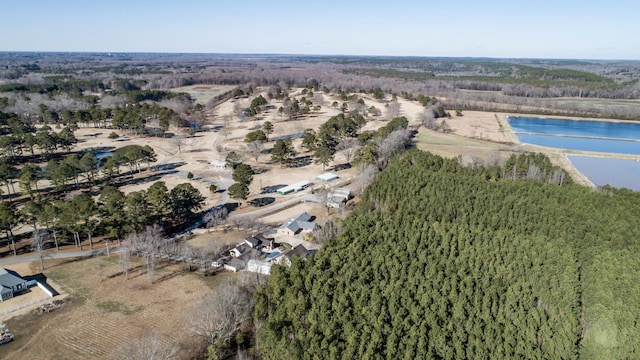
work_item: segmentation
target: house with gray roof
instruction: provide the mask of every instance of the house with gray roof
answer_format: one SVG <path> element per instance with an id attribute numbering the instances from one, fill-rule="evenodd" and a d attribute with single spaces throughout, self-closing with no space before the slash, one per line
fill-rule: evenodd
<path id="1" fill-rule="evenodd" d="M 316 229 L 317 225 L 312 220 L 312 216 L 305 211 L 296 217 L 288 220 L 279 227 L 277 231 L 280 234 L 288 235 L 292 236 L 301 233 L 308 233 Z"/>
<path id="2" fill-rule="evenodd" d="M 300 244 L 291 249 L 284 252 L 279 256 L 272 261 L 275 263 L 281 265 L 291 266 L 292 260 L 293 257 L 297 257 L 304 260 L 311 256 L 315 254 L 315 250 L 309 250 L 304 247 L 304 245 Z"/>
<path id="3" fill-rule="evenodd" d="M 0 270 L 0 301 L 4 301 L 12 298 L 19 293 L 27 289 L 27 282 L 18 274 L 14 271 L 2 268 Z"/>

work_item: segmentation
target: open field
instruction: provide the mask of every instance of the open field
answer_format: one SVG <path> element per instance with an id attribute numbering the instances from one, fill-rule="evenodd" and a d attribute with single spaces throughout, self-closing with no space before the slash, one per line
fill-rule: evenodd
<path id="1" fill-rule="evenodd" d="M 0 359 L 107 359 L 118 346 L 139 335 L 156 331 L 160 334 L 169 336 L 175 340 L 183 340 L 188 344 L 192 339 L 183 331 L 182 320 L 187 308 L 218 283 L 236 275 L 227 273 L 220 273 L 214 276 L 204 277 L 195 273 L 187 273 L 184 264 L 164 264 L 158 267 L 153 285 L 149 285 L 141 259 L 133 262 L 128 281 L 122 274 L 116 257 L 101 257 L 82 260 L 51 261 L 49 270 L 44 273 L 53 279 L 72 295 L 62 308 L 47 314 L 39 315 L 31 313 L 10 319 L 6 323 L 15 335 L 15 341 L 0 347 Z"/>
<path id="2" fill-rule="evenodd" d="M 196 85 L 192 85 L 175 88 L 171 89 L 171 91 L 176 92 L 181 92 L 188 93 L 196 102 L 200 104 L 205 105 L 215 97 L 226 92 L 231 90 L 235 88 L 234 86 L 222 85 L 209 85 L 200 84 Z"/>

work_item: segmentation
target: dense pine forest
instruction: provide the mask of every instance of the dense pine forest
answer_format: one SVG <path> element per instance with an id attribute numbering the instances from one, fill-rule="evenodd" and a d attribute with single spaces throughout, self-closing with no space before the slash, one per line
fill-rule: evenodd
<path id="1" fill-rule="evenodd" d="M 267 285 L 255 293 L 259 351 L 265 359 L 317 359 L 324 358 L 381 359 L 453 359 L 464 358 L 487 359 L 523 358 L 530 359 L 617 359 L 638 357 L 640 300 L 639 283 L 640 195 L 631 191 L 606 188 L 596 191 L 567 182 L 562 186 L 531 180 L 497 179 L 490 174 L 494 169 L 461 167 L 458 162 L 415 150 L 411 150 L 395 158 L 366 191 L 356 210 L 345 222 L 342 234 L 327 243 L 311 261 L 295 261 L 291 268 L 275 267 Z"/>

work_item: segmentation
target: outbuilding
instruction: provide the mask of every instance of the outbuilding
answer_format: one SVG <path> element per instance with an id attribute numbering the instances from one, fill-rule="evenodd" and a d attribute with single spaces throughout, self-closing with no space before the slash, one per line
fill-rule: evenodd
<path id="1" fill-rule="evenodd" d="M 300 191 L 305 189 L 309 186 L 311 185 L 311 181 L 305 180 L 300 182 L 284 187 L 277 190 L 277 193 L 281 195 L 285 195 L 291 193 Z"/>
<path id="2" fill-rule="evenodd" d="M 337 180 L 338 178 L 338 176 L 334 174 L 330 173 L 323 173 L 325 174 L 318 175 L 315 179 L 321 182 L 326 183 Z"/>
<path id="3" fill-rule="evenodd" d="M 211 164 L 214 168 L 219 169 L 226 169 L 226 162 L 221 160 L 215 160 L 211 161 Z"/>

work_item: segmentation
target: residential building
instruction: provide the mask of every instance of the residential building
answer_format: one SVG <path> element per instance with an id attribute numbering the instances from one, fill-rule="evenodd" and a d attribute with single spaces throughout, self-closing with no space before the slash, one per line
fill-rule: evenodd
<path id="1" fill-rule="evenodd" d="M 293 236 L 299 233 L 308 233 L 316 229 L 317 226 L 318 225 L 312 222 L 313 217 L 306 212 L 300 214 L 294 218 L 288 220 L 279 227 L 277 231 L 280 234 Z"/>
<path id="2" fill-rule="evenodd" d="M 4 301 L 12 298 L 19 293 L 27 289 L 27 281 L 14 271 L 2 268 L 0 270 L 0 301 Z"/>

